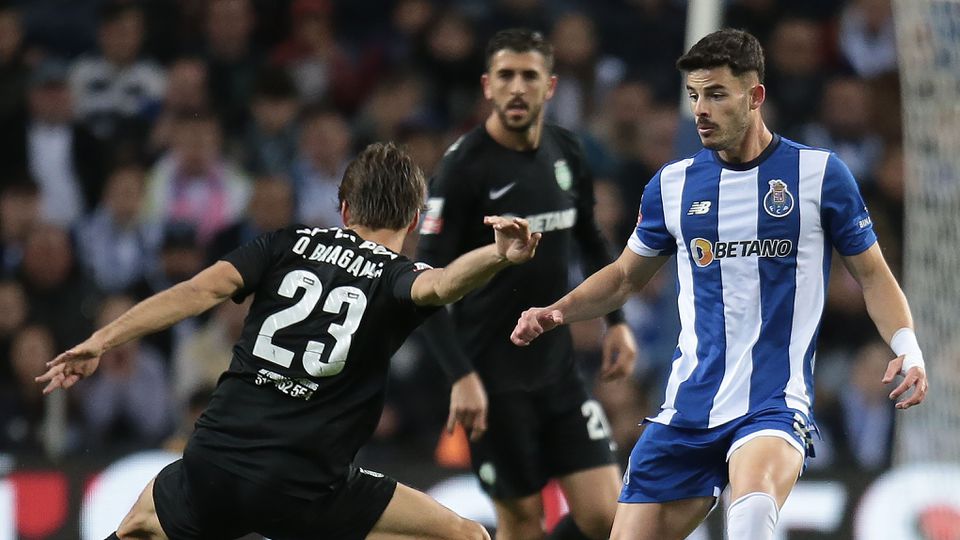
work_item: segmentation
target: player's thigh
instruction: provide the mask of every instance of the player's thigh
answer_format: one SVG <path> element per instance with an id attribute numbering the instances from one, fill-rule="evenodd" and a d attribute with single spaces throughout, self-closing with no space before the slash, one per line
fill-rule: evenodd
<path id="1" fill-rule="evenodd" d="M 489 540 L 489 535 L 480 524 L 463 518 L 425 494 L 398 483 L 392 498 L 381 516 L 374 526 L 367 538 L 376 540 L 423 539 L 448 540 Z"/>
<path id="2" fill-rule="evenodd" d="M 577 472 L 561 477 L 559 481 L 569 506 L 571 514 L 579 529 L 590 536 L 599 536 L 602 531 L 605 537 L 609 532 L 617 509 L 617 500 L 621 487 L 621 477 L 619 469 L 616 465 L 606 465 Z"/>
<path id="3" fill-rule="evenodd" d="M 715 497 L 700 497 L 660 503 L 619 503 L 610 538 L 612 540 L 681 540 L 687 538 L 706 517 L 716 502 Z"/>
<path id="4" fill-rule="evenodd" d="M 133 538 L 151 540 L 167 540 L 167 537 L 163 531 L 156 513 L 153 495 L 153 491 L 155 479 L 152 479 L 141 493 L 134 505 L 124 518 L 118 528 L 117 533 L 121 539 Z"/>
<path id="5" fill-rule="evenodd" d="M 778 506 L 782 507 L 787 497 L 793 488 L 802 470 L 804 458 L 802 453 L 783 437 L 767 435 L 753 438 L 732 452 L 729 463 L 731 498 L 735 500 L 747 494 L 757 492 L 767 493 L 776 499 Z"/>

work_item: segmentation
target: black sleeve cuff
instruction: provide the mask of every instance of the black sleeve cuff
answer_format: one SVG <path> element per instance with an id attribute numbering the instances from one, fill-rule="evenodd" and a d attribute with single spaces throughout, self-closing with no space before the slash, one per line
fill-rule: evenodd
<path id="1" fill-rule="evenodd" d="M 622 309 L 618 309 L 609 313 L 604 316 L 606 323 L 608 327 L 625 322 L 625 317 Z"/>

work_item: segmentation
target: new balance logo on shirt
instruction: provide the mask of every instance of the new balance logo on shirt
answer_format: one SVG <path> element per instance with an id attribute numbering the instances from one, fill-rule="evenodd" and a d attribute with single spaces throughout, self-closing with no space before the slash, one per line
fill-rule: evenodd
<path id="1" fill-rule="evenodd" d="M 686 215 L 704 215 L 708 213 L 711 207 L 711 201 L 694 201 L 690 207 Z"/>

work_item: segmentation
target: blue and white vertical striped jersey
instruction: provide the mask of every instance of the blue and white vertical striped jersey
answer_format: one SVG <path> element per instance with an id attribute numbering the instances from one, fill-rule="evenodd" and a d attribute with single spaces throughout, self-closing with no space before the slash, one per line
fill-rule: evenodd
<path id="1" fill-rule="evenodd" d="M 815 346 L 825 300 L 832 248 L 845 256 L 859 254 L 876 242 L 872 223 L 853 176 L 843 162 L 830 151 L 810 148 L 776 136 L 757 160 L 742 164 L 725 164 L 715 152 L 705 149 L 692 157 L 666 165 L 649 182 L 642 197 L 640 220 L 627 245 L 640 256 L 677 255 L 679 309 L 682 326 L 662 409 L 652 421 L 681 427 L 696 428 L 714 427 L 758 410 L 790 408 L 811 416 Z"/>

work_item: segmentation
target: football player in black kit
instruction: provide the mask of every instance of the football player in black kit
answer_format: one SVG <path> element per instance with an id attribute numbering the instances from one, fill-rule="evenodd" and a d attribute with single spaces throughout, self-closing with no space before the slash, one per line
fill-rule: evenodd
<path id="1" fill-rule="evenodd" d="M 345 228 L 324 229 L 295 225 L 264 235 L 230 253 L 194 277 L 141 302 L 82 343 L 55 358 L 38 381 L 48 383 L 43 392 L 69 387 L 94 372 L 104 351 L 207 310 L 229 298 L 238 301 L 251 294 L 255 295 L 229 369 L 221 376 L 211 402 L 199 420 L 182 458 L 164 469 L 147 486 L 112 538 L 228 539 L 254 532 L 276 539 L 428 538 L 457 540 L 490 538 L 482 526 L 460 517 L 427 496 L 382 475 L 358 468 L 353 462 L 358 449 L 371 436 L 382 411 L 389 359 L 411 331 L 440 305 L 457 299 L 504 268 L 531 259 L 539 239 L 520 218 L 484 217 L 483 222 L 494 228 L 495 242 L 467 253 L 444 268 L 433 269 L 398 255 L 405 237 L 417 224 L 426 189 L 424 177 L 408 155 L 392 144 L 373 144 L 349 164 L 338 192 Z"/>
<path id="2" fill-rule="evenodd" d="M 487 69 L 481 79 L 484 95 L 494 108 L 484 123 L 462 137 L 449 148 L 431 181 L 427 212 L 421 225 L 418 258 L 430 264 L 442 264 L 485 243 L 481 216 L 492 213 L 525 217 L 533 230 L 542 232 L 546 238 L 534 262 L 498 274 L 488 285 L 464 297 L 452 310 L 454 328 L 443 309 L 426 324 L 426 335 L 452 384 L 448 431 L 459 421 L 470 433 L 472 467 L 496 506 L 498 540 L 543 538 L 541 490 L 550 478 L 558 478 L 571 512 L 551 533 L 550 539 L 599 539 L 609 537 L 620 486 L 620 476 L 611 448 L 606 419 L 599 404 L 589 398 L 573 359 L 571 333 L 549 334 L 550 343 L 535 342 L 530 348 L 515 348 L 505 336 L 513 330 L 513 320 L 536 299 L 548 302 L 569 290 L 568 275 L 575 243 L 587 274 L 604 267 L 611 259 L 593 218 L 593 183 L 580 146 L 572 132 L 543 122 L 543 106 L 551 97 L 558 79 L 552 74 L 553 48 L 539 33 L 523 29 L 502 30 L 491 39 L 486 51 Z M 632 373 L 637 348 L 620 312 L 608 316 L 601 376 L 608 379 Z"/>

